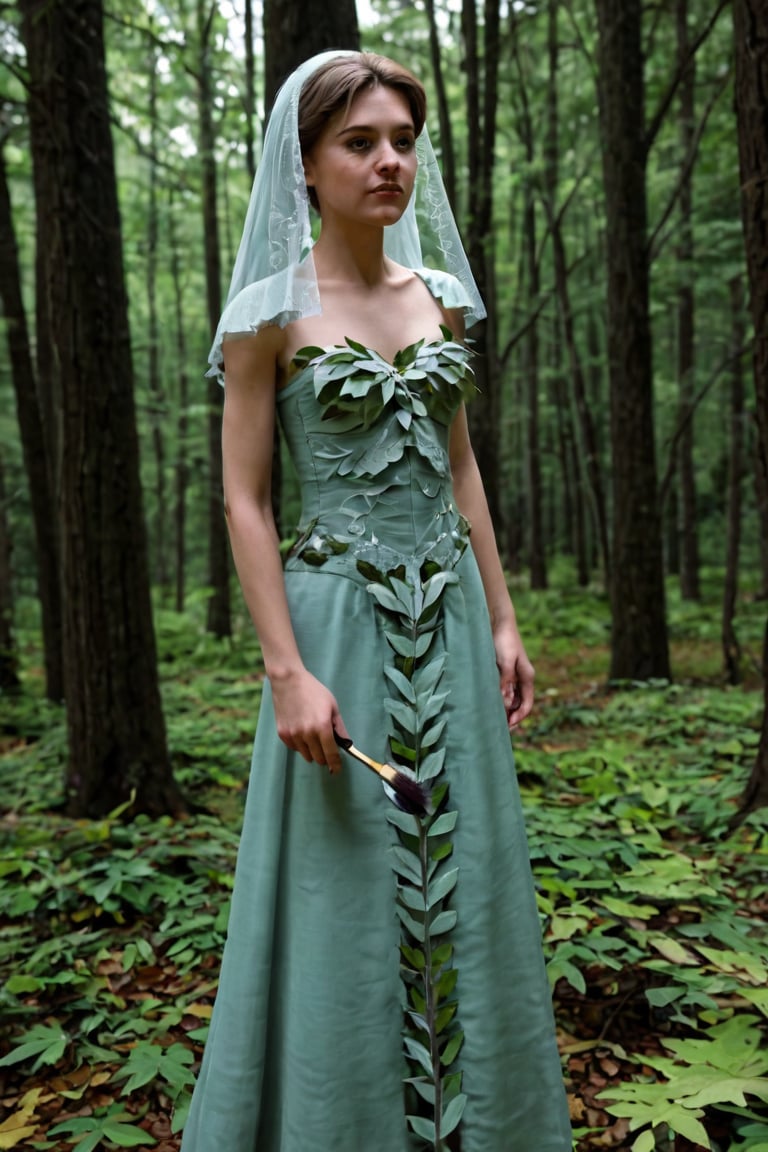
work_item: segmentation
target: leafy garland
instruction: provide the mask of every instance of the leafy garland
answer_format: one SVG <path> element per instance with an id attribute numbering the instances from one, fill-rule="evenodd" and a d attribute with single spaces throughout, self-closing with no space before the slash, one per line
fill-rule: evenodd
<path id="1" fill-rule="evenodd" d="M 406 1081 L 427 1107 L 407 1114 L 408 1125 L 436 1152 L 445 1152 L 445 1138 L 459 1126 L 467 1098 L 461 1091 L 462 1072 L 454 1069 L 464 1036 L 456 1018 L 458 969 L 453 965 L 453 944 L 446 937 L 457 922 L 457 911 L 448 905 L 459 878 L 459 869 L 450 862 L 454 848 L 450 837 L 458 822 L 458 812 L 449 808 L 449 786 L 443 777 L 446 749 L 438 746 L 447 721 L 441 714 L 449 692 L 439 690 L 448 655 L 432 651 L 440 620 L 441 600 L 448 585 L 459 581 L 455 572 L 429 561 L 408 579 L 404 566 L 384 574 L 365 561 L 358 561 L 358 570 L 370 581 L 367 587 L 387 621 L 384 635 L 393 651 L 393 664 L 385 667 L 385 674 L 397 693 L 383 700 L 395 730 L 389 741 L 393 759 L 432 786 L 433 811 L 422 819 L 393 808 L 386 815 L 397 831 L 398 843 L 391 848 L 392 866 L 397 878 L 397 913 L 401 923 L 401 972 L 407 995 L 404 1047 L 411 1074 Z M 467 545 L 467 535 L 458 538 L 452 559 L 454 567 Z"/>

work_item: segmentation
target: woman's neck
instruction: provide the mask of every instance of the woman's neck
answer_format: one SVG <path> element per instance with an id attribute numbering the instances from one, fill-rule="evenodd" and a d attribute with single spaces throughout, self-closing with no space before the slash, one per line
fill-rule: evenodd
<path id="1" fill-rule="evenodd" d="M 354 237 L 324 227 L 313 249 L 314 264 L 319 282 L 328 281 L 343 281 L 350 284 L 358 283 L 369 288 L 388 279 L 389 267 L 384 252 L 383 229 L 368 229 L 356 233 Z"/>

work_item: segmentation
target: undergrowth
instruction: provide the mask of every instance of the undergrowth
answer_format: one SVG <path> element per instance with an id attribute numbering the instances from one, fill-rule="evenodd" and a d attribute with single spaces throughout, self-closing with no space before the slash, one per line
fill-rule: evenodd
<path id="1" fill-rule="evenodd" d="M 761 1041 L 768 1009 L 765 876 L 768 842 L 760 813 L 729 834 L 729 823 L 755 754 L 761 699 L 748 652 L 758 651 L 764 606 L 745 603 L 740 612 L 748 686 L 727 690 L 717 678 L 719 624 L 715 608 L 670 603 L 676 681 L 605 690 L 608 632 L 606 603 L 599 593 L 560 588 L 545 594 L 516 593 L 517 606 L 538 672 L 539 706 L 515 744 L 577 1148 L 768 1152 L 768 1056 Z M 177 778 L 202 811 L 184 821 L 112 818 L 72 821 L 58 812 L 66 750 L 63 712 L 42 702 L 34 669 L 35 637 L 30 634 L 24 695 L 2 703 L 0 735 L 0 1149 L 177 1148 L 215 992 L 262 673 L 258 650 L 247 630 L 226 647 L 205 637 L 196 610 L 184 616 L 158 612 L 160 663 L 171 750 Z"/>

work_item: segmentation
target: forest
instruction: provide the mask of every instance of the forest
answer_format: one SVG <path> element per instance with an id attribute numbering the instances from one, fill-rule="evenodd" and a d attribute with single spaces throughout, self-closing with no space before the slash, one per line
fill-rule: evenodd
<path id="1" fill-rule="evenodd" d="M 231 565 L 221 495 L 221 388 L 205 376 L 208 350 L 224 301 L 269 109 L 280 83 L 300 61 L 328 47 L 368 49 L 398 58 L 428 89 L 430 132 L 488 317 L 472 331 L 479 393 L 467 412 L 505 569 L 537 674 L 537 710 L 514 739 L 576 1150 L 768 1152 L 768 951 L 765 934 L 768 779 L 768 5 L 754 0 L 300 0 L 19 0 L 0 11 L 0 1149 L 177 1148 L 215 991 L 264 664 Z M 299 514 L 297 482 L 280 445 L 273 473 L 275 514 L 287 548 Z"/>

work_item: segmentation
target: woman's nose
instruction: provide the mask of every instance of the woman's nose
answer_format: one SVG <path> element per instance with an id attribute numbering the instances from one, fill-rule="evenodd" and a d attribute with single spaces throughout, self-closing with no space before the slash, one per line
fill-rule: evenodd
<path id="1" fill-rule="evenodd" d="M 398 170 L 400 166 L 400 155 L 390 143 L 383 143 L 377 157 L 377 165 L 380 170 L 387 171 Z"/>

